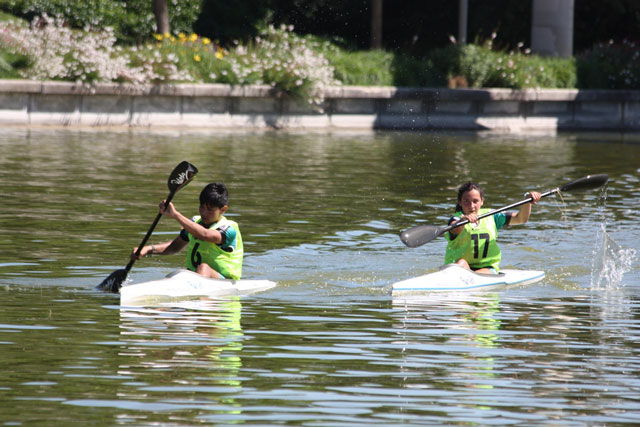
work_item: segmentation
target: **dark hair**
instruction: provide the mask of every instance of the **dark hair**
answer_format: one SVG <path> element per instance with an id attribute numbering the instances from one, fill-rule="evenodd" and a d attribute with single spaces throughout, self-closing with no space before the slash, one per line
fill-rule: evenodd
<path id="1" fill-rule="evenodd" d="M 469 191 L 473 190 L 477 190 L 480 194 L 483 200 L 484 198 L 484 192 L 482 188 L 479 184 L 470 181 L 461 185 L 458 190 L 457 203 L 455 209 L 456 212 L 462 211 L 462 206 L 461 208 L 460 202 L 464 194 Z"/>
<path id="2" fill-rule="evenodd" d="M 228 204 L 228 191 L 223 183 L 210 183 L 201 191 L 199 199 L 201 205 L 221 208 Z"/>

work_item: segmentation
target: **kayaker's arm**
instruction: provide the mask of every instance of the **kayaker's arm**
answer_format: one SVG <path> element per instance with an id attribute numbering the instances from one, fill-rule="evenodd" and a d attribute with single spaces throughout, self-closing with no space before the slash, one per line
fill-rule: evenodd
<path id="1" fill-rule="evenodd" d="M 186 231 L 199 240 L 211 242 L 217 244 L 221 244 L 223 241 L 223 235 L 217 230 L 207 228 L 193 221 L 182 214 L 174 207 L 173 203 L 169 203 L 165 208 L 163 202 L 160 206 L 160 210 L 162 214 L 175 219 Z"/>
<path id="2" fill-rule="evenodd" d="M 138 260 L 144 256 L 155 255 L 169 255 L 178 253 L 188 244 L 179 236 L 172 241 L 169 241 L 157 244 L 147 245 L 142 248 L 139 258 L 135 256 L 135 255 L 138 248 L 136 246 L 132 251 L 131 258 Z"/>
<path id="3" fill-rule="evenodd" d="M 532 203 L 526 203 L 522 205 L 517 213 L 512 214 L 508 225 L 516 225 L 523 224 L 527 222 L 530 216 L 532 205 L 537 203 L 541 198 L 541 193 L 537 192 L 529 192 L 527 197 L 532 197 Z"/>

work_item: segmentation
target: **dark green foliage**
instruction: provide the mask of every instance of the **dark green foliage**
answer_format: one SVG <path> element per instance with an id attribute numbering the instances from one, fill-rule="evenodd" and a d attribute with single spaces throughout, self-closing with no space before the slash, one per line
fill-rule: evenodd
<path id="1" fill-rule="evenodd" d="M 303 34 L 311 34 L 329 38 L 339 38 L 345 41 L 348 46 L 353 49 L 364 49 L 370 46 L 370 0 L 351 0 L 347 1 L 331 0 L 271 0 L 272 15 L 268 18 L 276 25 L 283 24 L 290 24 L 294 26 L 296 32 Z"/>
<path id="2" fill-rule="evenodd" d="M 582 88 L 597 89 L 640 89 L 640 49 L 637 43 L 625 41 L 621 43 L 602 43 L 596 45 L 576 58 L 578 81 L 578 86 Z"/>
<path id="3" fill-rule="evenodd" d="M 109 26 L 113 28 L 119 41 L 130 43 L 138 43 L 149 38 L 156 29 L 155 20 L 152 7 L 152 0 L 1 0 L 0 5 L 1 9 L 31 21 L 34 17 L 44 14 L 55 17 L 61 17 L 70 25 L 75 28 L 83 28 L 87 26 L 98 28 Z M 169 10 L 170 26 L 173 32 L 191 32 L 193 23 L 200 12 L 200 0 L 167 0 Z"/>
<path id="4" fill-rule="evenodd" d="M 268 23 L 294 25 L 296 33 L 342 38 L 351 49 L 365 49 L 369 47 L 370 36 L 371 0 L 237 0 L 231 1 L 207 0 L 167 0 L 172 33 L 195 31 L 202 35 L 225 42 L 248 39 Z M 0 9 L 31 20 L 35 15 L 43 12 L 53 16 L 61 15 L 76 28 L 108 25 L 114 27 L 119 41 L 141 41 L 156 29 L 151 0 L 0 0 Z M 433 49 L 446 47 L 449 43 L 449 36 L 458 36 L 458 2 L 438 0 L 386 0 L 383 4 L 383 49 L 423 58 Z M 640 0 L 574 0 L 574 52 L 579 54 L 600 42 L 631 40 L 640 41 Z M 468 0 L 468 42 L 487 39 L 495 32 L 494 47 L 507 50 L 515 48 L 520 43 L 530 47 L 531 13 L 533 0 Z"/>
<path id="5" fill-rule="evenodd" d="M 21 78 L 19 74 L 19 69 L 25 68 L 29 66 L 29 59 L 27 56 L 10 52 L 5 51 L 2 49 L 0 49 L 0 78 L 6 79 Z"/>
<path id="6" fill-rule="evenodd" d="M 624 40 L 640 42 L 640 0 L 575 0 L 574 17 L 574 53 L 579 54 L 592 48 L 599 43 L 607 43 L 611 40 L 621 44 Z"/>
<path id="7" fill-rule="evenodd" d="M 546 58 L 527 54 L 525 48 L 530 42 L 531 8 L 533 0 L 469 0 L 468 45 L 452 44 L 449 37 L 457 36 L 457 3 L 438 0 L 406 0 L 402 2 L 384 1 L 384 50 L 369 51 L 371 0 L 239 0 L 231 2 L 212 0 L 167 0 L 172 34 L 194 32 L 222 42 L 231 52 L 238 43 L 246 44 L 270 23 L 293 25 L 297 34 L 324 35 L 323 40 L 330 40 L 332 48 L 321 48 L 335 70 L 335 75 L 343 84 L 444 87 L 457 79 L 470 87 L 501 87 L 516 88 L 533 87 L 627 89 L 640 89 L 640 50 L 636 41 L 640 39 L 640 2 L 635 0 L 575 0 L 574 41 L 575 59 Z M 155 27 L 151 0 L 0 0 L 0 9 L 28 19 L 43 13 L 61 17 L 74 28 L 113 26 L 120 42 L 140 44 L 149 41 Z M 218 58 L 212 53 L 192 52 L 187 50 L 179 55 L 182 64 L 201 80 L 223 82 L 229 74 L 229 62 Z M 17 70 L 30 66 L 27 57 L 0 50 L 0 77 L 18 77 Z"/>
<path id="8" fill-rule="evenodd" d="M 453 45 L 440 49 L 434 49 L 427 59 L 431 67 L 431 76 L 435 86 L 447 86 L 450 79 L 459 79 L 463 81 L 470 87 L 478 88 L 483 87 L 501 87 L 517 89 L 531 87 L 558 88 L 575 88 L 576 80 L 575 64 L 573 59 L 547 58 L 534 55 L 528 55 L 517 50 L 507 51 L 492 50 L 488 42 L 483 45 L 470 44 L 466 45 Z"/>
<path id="9" fill-rule="evenodd" d="M 433 59 L 426 59 L 400 54 L 395 54 L 392 62 L 393 86 L 416 87 L 431 87 L 446 86 L 446 81 L 439 78 L 434 71 L 433 63 Z"/>
<path id="10" fill-rule="evenodd" d="M 269 12 L 269 1 L 257 0 L 231 1 L 202 0 L 202 11 L 195 22 L 194 27 L 195 32 L 210 39 L 219 41 L 224 44 L 230 44 L 237 40 L 241 41 L 245 41 L 258 34 L 260 28 L 263 24 Z"/>

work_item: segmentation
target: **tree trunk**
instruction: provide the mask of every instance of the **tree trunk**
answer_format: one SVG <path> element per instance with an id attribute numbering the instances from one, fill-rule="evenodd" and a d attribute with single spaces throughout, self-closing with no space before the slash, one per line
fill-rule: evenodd
<path id="1" fill-rule="evenodd" d="M 159 34 L 166 34 L 170 32 L 169 23 L 168 9 L 167 4 L 167 0 L 153 0 L 153 8 L 156 21 L 156 32 Z"/>
<path id="2" fill-rule="evenodd" d="M 382 46 L 382 18 L 383 0 L 371 0 L 372 7 L 371 22 L 371 49 L 380 49 Z"/>
<path id="3" fill-rule="evenodd" d="M 467 44 L 467 36 L 468 14 L 468 0 L 459 0 L 458 38 L 458 43 L 462 45 Z"/>

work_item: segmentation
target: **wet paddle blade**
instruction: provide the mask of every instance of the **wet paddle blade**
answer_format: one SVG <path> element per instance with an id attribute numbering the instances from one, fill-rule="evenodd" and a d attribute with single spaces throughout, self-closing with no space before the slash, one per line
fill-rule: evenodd
<path id="1" fill-rule="evenodd" d="M 198 172 L 197 168 L 193 165 L 186 161 L 183 161 L 174 169 L 170 176 L 168 180 L 168 188 L 173 194 L 188 184 L 195 176 Z"/>
<path id="2" fill-rule="evenodd" d="M 125 268 L 114 271 L 105 280 L 96 287 L 96 289 L 108 292 L 114 293 L 118 293 L 120 288 L 122 284 L 126 279 L 129 271 Z"/>
<path id="3" fill-rule="evenodd" d="M 561 192 L 566 191 L 582 190 L 586 190 L 598 188 L 605 184 L 608 180 L 608 174 L 598 174 L 594 175 L 589 175 L 564 184 L 558 188 Z"/>
<path id="4" fill-rule="evenodd" d="M 413 248 L 421 246 L 436 238 L 444 233 L 444 227 L 440 227 L 429 225 L 420 225 L 408 229 L 400 233 L 400 240 L 407 246 Z"/>

